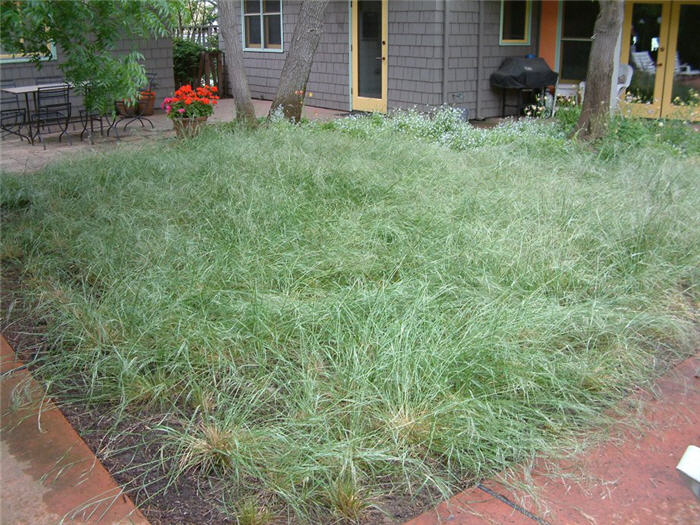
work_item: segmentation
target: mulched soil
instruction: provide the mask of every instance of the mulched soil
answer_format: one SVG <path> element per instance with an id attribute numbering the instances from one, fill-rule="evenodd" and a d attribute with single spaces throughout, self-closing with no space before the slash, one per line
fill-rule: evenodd
<path id="1" fill-rule="evenodd" d="M 152 432 L 147 422 L 148 416 L 140 413 L 137 421 L 124 418 L 119 422 L 103 407 L 91 407 L 65 403 L 58 399 L 53 399 L 60 407 L 66 418 L 114 478 L 125 490 L 151 523 L 155 525 L 185 524 L 192 525 L 228 524 L 237 523 L 235 518 L 223 513 L 220 501 L 227 486 L 217 479 L 203 479 L 192 472 L 181 476 L 165 490 L 168 483 L 162 471 L 158 474 L 143 467 L 157 456 L 156 447 L 146 445 Z M 21 299 L 22 280 L 19 266 L 15 262 L 1 261 L 0 290 L 0 330 L 17 353 L 19 358 L 31 368 L 32 361 L 46 349 L 47 341 L 42 335 L 45 331 L 46 321 L 32 317 L 31 310 Z M 409 499 L 406 495 L 394 494 L 374 502 L 378 508 L 369 508 L 361 520 L 363 524 L 394 524 L 401 523 L 426 511 L 440 500 L 436 492 L 425 491 L 421 495 Z M 319 523 L 334 523 L 338 520 L 331 516 L 319 517 Z M 287 523 L 286 519 L 274 523 Z M 284 512 L 274 513 L 283 517 Z"/>

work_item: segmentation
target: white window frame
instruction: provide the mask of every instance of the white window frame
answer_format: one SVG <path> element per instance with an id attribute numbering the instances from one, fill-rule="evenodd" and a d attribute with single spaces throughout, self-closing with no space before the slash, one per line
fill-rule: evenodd
<path id="1" fill-rule="evenodd" d="M 504 39 L 503 33 L 504 19 L 504 8 L 505 4 L 504 0 L 501 0 L 500 13 L 499 44 L 502 46 L 527 46 L 531 45 L 532 21 L 532 10 L 533 12 L 532 0 L 525 0 L 526 4 L 525 37 L 524 39 Z"/>
<path id="2" fill-rule="evenodd" d="M 284 33 L 283 10 L 283 0 L 279 0 L 280 4 L 280 9 L 279 13 L 280 19 L 280 48 L 270 48 L 264 47 L 265 43 L 264 18 L 263 9 L 263 4 L 264 0 L 258 0 L 260 4 L 260 10 L 258 13 L 250 14 L 245 13 L 245 0 L 241 0 L 241 43 L 243 51 L 250 52 L 284 53 Z M 261 47 L 246 47 L 246 17 L 251 17 L 254 16 L 260 16 L 260 22 Z"/>

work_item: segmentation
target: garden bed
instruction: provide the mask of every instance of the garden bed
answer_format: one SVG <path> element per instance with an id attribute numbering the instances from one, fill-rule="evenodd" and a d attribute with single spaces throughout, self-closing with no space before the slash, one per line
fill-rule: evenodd
<path id="1" fill-rule="evenodd" d="M 3 278 L 22 282 L 17 291 L 42 347 L 33 374 L 46 382 L 95 452 L 155 521 L 224 522 L 251 516 L 273 522 L 402 521 L 455 490 L 543 451 L 552 450 L 601 419 L 601 413 L 632 388 L 647 383 L 658 370 L 693 351 L 699 244 L 697 135 L 687 127 L 618 124 L 611 137 L 593 149 L 571 142 L 560 125 L 524 122 L 481 131 L 460 123 L 455 114 L 444 112 L 429 120 L 411 114 L 292 126 L 279 121 L 254 132 L 223 126 L 183 143 L 84 158 L 52 166 L 34 176 L 3 176 Z"/>

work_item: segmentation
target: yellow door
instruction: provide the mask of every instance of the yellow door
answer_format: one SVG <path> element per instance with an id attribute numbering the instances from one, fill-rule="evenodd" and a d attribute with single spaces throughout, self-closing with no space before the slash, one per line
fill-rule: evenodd
<path id="1" fill-rule="evenodd" d="M 388 17 L 387 0 L 352 0 L 352 106 L 353 110 L 380 112 L 387 112 L 387 55 Z"/>
<path id="2" fill-rule="evenodd" d="M 662 100 L 662 117 L 698 121 L 700 120 L 700 39 L 697 35 L 700 18 L 700 1 L 683 1 L 681 2 L 672 2 L 669 24 L 670 25 L 667 58 L 668 66 L 666 70 Z"/>
<path id="3" fill-rule="evenodd" d="M 700 50 L 695 26 L 700 18 L 700 0 L 690 0 L 675 2 L 652 0 L 639 0 L 626 3 L 621 54 L 621 62 L 633 65 L 634 71 L 631 84 L 620 107 L 624 115 L 652 118 L 677 118 L 699 120 L 697 94 L 700 89 Z"/>
<path id="4" fill-rule="evenodd" d="M 619 105 L 624 114 L 658 119 L 661 115 L 661 107 L 664 84 L 664 75 L 667 65 L 666 57 L 670 11 L 670 2 L 648 1 L 642 0 L 634 2 L 626 2 L 623 29 L 621 56 L 621 63 L 629 63 L 634 69 L 632 83 L 627 91 L 625 102 Z"/>

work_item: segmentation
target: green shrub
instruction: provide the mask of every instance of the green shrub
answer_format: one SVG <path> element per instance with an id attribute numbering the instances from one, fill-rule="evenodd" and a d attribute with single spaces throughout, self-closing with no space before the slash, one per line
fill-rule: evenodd
<path id="1" fill-rule="evenodd" d="M 173 62 L 175 82 L 176 86 L 197 83 L 195 80 L 197 75 L 201 53 L 207 51 L 205 47 L 186 39 L 173 39 Z"/>

